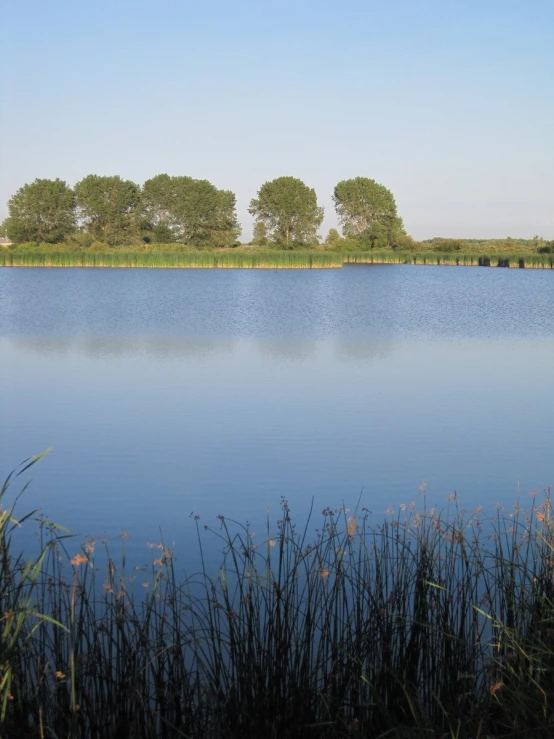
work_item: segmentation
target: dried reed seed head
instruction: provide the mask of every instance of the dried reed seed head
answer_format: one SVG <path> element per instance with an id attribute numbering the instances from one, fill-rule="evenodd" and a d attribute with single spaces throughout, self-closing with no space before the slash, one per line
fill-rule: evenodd
<path id="1" fill-rule="evenodd" d="M 88 557 L 82 554 L 77 554 L 71 559 L 70 560 L 70 564 L 74 566 L 79 566 L 84 563 L 88 562 Z"/>

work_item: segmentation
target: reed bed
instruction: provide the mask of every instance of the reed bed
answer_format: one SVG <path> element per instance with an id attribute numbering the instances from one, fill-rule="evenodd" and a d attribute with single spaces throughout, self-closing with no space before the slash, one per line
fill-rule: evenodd
<path id="1" fill-rule="evenodd" d="M 458 252 L 447 253 L 434 251 L 429 252 L 369 251 L 367 252 L 344 254 L 344 262 L 352 264 L 405 264 L 459 266 L 479 266 L 513 268 L 523 268 L 550 269 L 554 268 L 554 254 L 538 254 L 506 253 L 484 254 L 472 253 L 466 254 Z"/>
<path id="2" fill-rule="evenodd" d="M 27 563 L 16 551 L 15 534 L 20 530 L 11 507 L 6 508 L 14 475 L 2 489 L 0 591 L 2 619 L 0 673 L 0 733 L 1 737 L 141 738 L 380 737 L 448 737 L 452 738 L 551 737 L 554 730 L 554 525 L 549 491 L 532 499 L 529 509 L 497 510 L 492 518 L 458 509 L 454 495 L 442 513 L 408 504 L 375 525 L 368 511 L 324 510 L 318 530 L 310 520 L 301 529 L 293 522 L 287 501 L 283 499 L 280 521 L 256 533 L 222 516 L 212 530 L 196 519 L 200 555 L 208 545 L 221 547 L 221 567 L 180 577 L 174 552 L 162 542 L 151 544 L 152 562 L 146 569 L 129 567 L 124 552 L 118 562 L 108 543 L 85 542 L 81 545 L 48 522 L 40 522 L 41 554 Z"/>
<path id="3" fill-rule="evenodd" d="M 0 266 L 27 267 L 115 267 L 130 268 L 134 267 L 147 268 L 241 268 L 245 269 L 260 268 L 271 269 L 290 268 L 342 268 L 342 259 L 335 254 L 326 252 L 274 251 L 258 252 L 229 251 L 225 252 L 200 251 L 196 252 L 140 252 L 115 250 L 108 252 L 47 252 L 33 251 L 0 253 Z"/>
<path id="4" fill-rule="evenodd" d="M 245 269 L 340 268 L 345 264 L 399 264 L 465 266 L 483 266 L 515 268 L 554 269 L 554 254 L 495 253 L 485 254 L 471 253 L 417 252 L 379 251 L 375 250 L 362 252 L 288 251 L 221 251 L 161 252 L 127 251 L 114 249 L 107 252 L 26 250 L 0 250 L 0 267 L 70 267 L 175 268 L 240 268 Z"/>

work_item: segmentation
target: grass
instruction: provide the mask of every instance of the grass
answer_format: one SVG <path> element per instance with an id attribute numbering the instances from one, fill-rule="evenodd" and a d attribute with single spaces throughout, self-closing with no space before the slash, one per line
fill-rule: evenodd
<path id="1" fill-rule="evenodd" d="M 152 563 L 146 570 L 129 567 L 124 550 L 118 560 L 107 543 L 88 540 L 81 545 L 48 522 L 40 521 L 41 555 L 25 563 L 13 539 L 20 528 L 7 504 L 14 475 L 2 488 L 0 583 L 2 626 L 0 633 L 0 736 L 85 739 L 132 737 L 138 739 L 300 737 L 445 737 L 463 739 L 502 737 L 551 737 L 554 730 L 554 520 L 549 491 L 533 499 L 529 510 L 496 511 L 492 519 L 459 510 L 454 495 L 443 512 L 407 505 L 375 525 L 368 511 L 325 510 L 318 531 L 310 521 L 300 529 L 292 519 L 288 503 L 283 499 L 280 521 L 257 533 L 221 516 L 217 528 L 207 531 L 196 521 L 201 556 L 207 546 L 221 546 L 221 568 L 180 577 L 173 552 L 162 543 L 151 545 Z"/>
<path id="2" fill-rule="evenodd" d="M 264 268 L 268 269 L 291 268 L 339 268 L 345 264 L 396 264 L 482 266 L 550 269 L 554 268 L 554 254 L 512 253 L 466 254 L 459 252 L 446 253 L 434 251 L 428 252 L 400 252 L 391 250 L 383 251 L 372 250 L 363 252 L 293 251 L 270 250 L 266 251 L 251 250 L 189 251 L 183 252 L 127 251 L 115 248 L 110 251 L 100 252 L 92 251 L 0 250 L 0 267 L 115 267 L 172 268 Z"/>

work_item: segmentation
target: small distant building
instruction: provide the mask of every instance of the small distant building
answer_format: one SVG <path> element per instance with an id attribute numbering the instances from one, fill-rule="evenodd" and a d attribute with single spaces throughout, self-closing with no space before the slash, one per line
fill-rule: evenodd
<path id="1" fill-rule="evenodd" d="M 0 247 L 6 247 L 10 246 L 13 242 L 7 237 L 0 237 Z"/>

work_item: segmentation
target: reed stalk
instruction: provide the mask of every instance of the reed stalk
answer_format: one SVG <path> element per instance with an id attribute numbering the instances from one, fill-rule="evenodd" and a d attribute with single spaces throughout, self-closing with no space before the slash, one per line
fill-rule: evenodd
<path id="1" fill-rule="evenodd" d="M 479 266 L 513 268 L 544 269 L 554 269 L 554 254 L 495 253 L 485 254 L 444 253 L 435 251 L 429 252 L 400 252 L 391 250 L 335 253 L 331 252 L 271 251 L 239 251 L 155 252 L 127 251 L 115 248 L 107 252 L 65 251 L 0 250 L 0 267 L 39 267 L 184 268 L 203 269 L 207 268 L 228 269 L 339 269 L 345 264 L 397 264 L 463 266 Z"/>
<path id="2" fill-rule="evenodd" d="M 42 555 L 28 570 L 14 555 L 16 543 L 4 535 L 1 606 L 8 627 L 2 635 L 3 703 L 0 732 L 3 737 L 47 736 L 74 739 L 217 737 L 460 737 L 551 737 L 554 730 L 554 521 L 549 490 L 533 498 L 529 509 L 497 510 L 494 516 L 460 510 L 453 495 L 442 512 L 408 503 L 376 524 L 368 510 L 325 509 L 318 528 L 311 518 L 300 528 L 293 520 L 287 500 L 282 501 L 280 520 L 257 532 L 221 515 L 216 527 L 196 526 L 202 568 L 189 578 L 179 573 L 174 551 L 163 542 L 150 545 L 151 565 L 136 569 L 128 565 L 125 543 L 118 559 L 108 543 L 68 539 L 48 522 L 41 522 Z M 221 567 L 211 572 L 202 556 L 206 546 L 221 548 Z"/>

